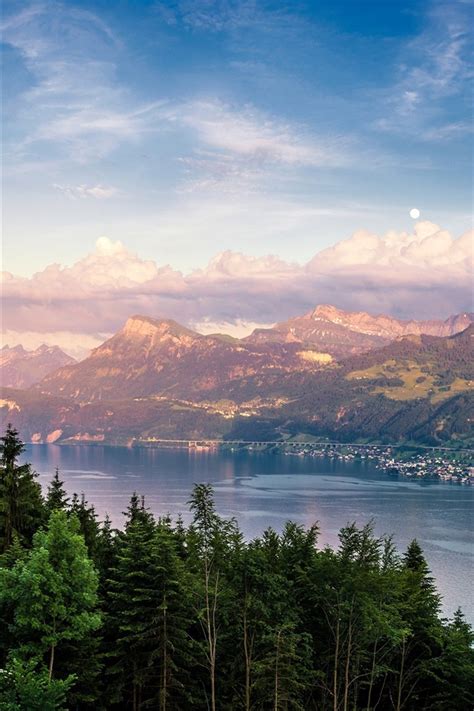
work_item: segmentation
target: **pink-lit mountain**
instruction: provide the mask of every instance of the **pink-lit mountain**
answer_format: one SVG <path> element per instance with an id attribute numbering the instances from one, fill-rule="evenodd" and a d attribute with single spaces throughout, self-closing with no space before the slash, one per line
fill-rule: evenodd
<path id="1" fill-rule="evenodd" d="M 0 351 L 0 379 L 3 386 L 18 388 L 26 388 L 41 380 L 47 375 L 66 365 L 73 365 L 76 361 L 57 346 L 48 346 L 44 344 L 35 350 L 29 351 L 18 345 L 14 347 L 4 346 Z"/>

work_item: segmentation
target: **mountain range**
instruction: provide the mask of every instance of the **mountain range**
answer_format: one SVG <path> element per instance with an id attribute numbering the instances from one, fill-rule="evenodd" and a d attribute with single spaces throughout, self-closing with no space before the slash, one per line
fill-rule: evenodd
<path id="1" fill-rule="evenodd" d="M 0 351 L 0 364 L 1 384 L 8 387 L 19 388 L 26 388 L 43 379 L 45 376 L 63 366 L 72 364 L 76 362 L 72 357 L 68 355 L 57 346 L 48 346 L 43 344 L 35 350 L 27 351 L 21 344 L 11 348 L 6 344 Z"/>
<path id="2" fill-rule="evenodd" d="M 220 334 L 202 335 L 169 319 L 157 320 L 142 316 L 132 316 L 118 332 L 79 363 L 64 364 L 27 389 L 2 389 L 2 421 L 12 421 L 31 441 L 97 441 L 117 443 L 173 438 L 277 439 L 301 435 L 336 438 L 348 441 L 359 439 L 437 442 L 468 441 L 472 435 L 474 374 L 473 369 L 473 314 L 462 314 L 443 321 L 403 321 L 384 316 L 345 312 L 330 306 L 319 306 L 314 311 L 267 329 L 258 329 L 245 339 L 236 339 Z"/>
<path id="3" fill-rule="evenodd" d="M 397 338 L 408 335 L 418 335 L 422 334 L 443 337 L 450 336 L 467 328 L 474 320 L 474 313 L 465 313 L 452 316 L 444 320 L 402 320 L 386 315 L 371 315 L 365 312 L 347 312 L 330 305 L 320 305 L 307 314 L 287 320 L 267 329 L 257 329 L 244 340 L 252 343 L 283 342 L 289 343 L 296 342 L 310 344 L 328 353 L 337 359 L 383 346 Z"/>

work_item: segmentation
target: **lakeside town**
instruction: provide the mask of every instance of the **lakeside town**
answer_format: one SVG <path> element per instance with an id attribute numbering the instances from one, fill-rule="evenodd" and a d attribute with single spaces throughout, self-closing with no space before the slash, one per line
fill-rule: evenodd
<path id="1" fill-rule="evenodd" d="M 457 484 L 474 485 L 474 451 L 469 448 L 455 449 L 450 447 L 413 445 L 395 445 L 325 442 L 305 442 L 293 440 L 271 441 L 219 440 L 188 440 L 147 438 L 134 441 L 132 446 L 148 446 L 162 448 L 184 448 L 194 452 L 208 452 L 223 449 L 233 452 L 243 451 L 282 454 L 286 456 L 323 458 L 341 461 L 369 461 L 390 477 L 399 477 L 404 479 L 438 481 Z"/>
<path id="2" fill-rule="evenodd" d="M 284 454 L 298 456 L 323 457 L 345 461 L 358 460 L 371 460 L 377 467 L 393 477 L 401 477 L 410 479 L 439 480 L 445 482 L 473 485 L 474 481 L 473 451 L 426 450 L 422 451 L 416 451 L 393 447 L 346 445 L 340 447 L 319 445 L 306 445 L 298 450 L 286 450 Z"/>

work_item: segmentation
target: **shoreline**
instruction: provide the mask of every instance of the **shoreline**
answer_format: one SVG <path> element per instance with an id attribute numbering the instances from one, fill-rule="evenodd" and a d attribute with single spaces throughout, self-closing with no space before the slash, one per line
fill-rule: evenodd
<path id="1" fill-rule="evenodd" d="M 184 451 L 199 454 L 215 453 L 219 451 L 276 454 L 286 456 L 337 459 L 338 461 L 371 460 L 378 469 L 390 477 L 399 477 L 411 481 L 426 481 L 474 485 L 474 450 L 443 447 L 431 447 L 427 445 L 338 443 L 281 441 L 271 442 L 251 442 L 201 439 L 203 440 L 165 440 L 142 442 L 132 442 L 128 444 L 113 444 L 94 441 L 42 443 L 36 442 L 27 444 L 33 446 L 54 444 L 58 446 L 74 446 L 81 445 L 128 449 L 154 449 Z"/>

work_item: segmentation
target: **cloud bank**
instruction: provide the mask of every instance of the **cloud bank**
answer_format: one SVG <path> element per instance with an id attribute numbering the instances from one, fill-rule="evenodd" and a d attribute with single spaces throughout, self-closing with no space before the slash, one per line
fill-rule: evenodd
<path id="1" fill-rule="evenodd" d="M 400 317 L 445 317 L 450 314 L 472 309 L 472 289 L 474 232 L 468 232 L 456 238 L 432 222 L 417 222 L 412 233 L 390 231 L 381 236 L 362 230 L 331 247 L 319 252 L 306 264 L 289 263 L 273 255 L 253 257 L 237 252 L 226 251 L 215 256 L 206 267 L 187 274 L 139 257 L 120 242 L 104 237 L 99 238 L 94 251 L 71 266 L 52 264 L 28 279 L 5 272 L 2 277 L 3 307 L 3 331 L 20 334 L 27 333 L 32 344 L 32 333 L 48 334 L 48 342 L 52 342 L 55 333 L 70 335 L 77 355 L 78 341 L 83 334 L 87 348 L 101 334 L 115 332 L 133 312 L 157 317 L 170 317 L 189 325 L 202 325 L 205 331 L 230 329 L 237 334 L 259 324 L 269 324 L 309 310 L 319 303 L 331 303 L 341 308 L 391 314 Z"/>

